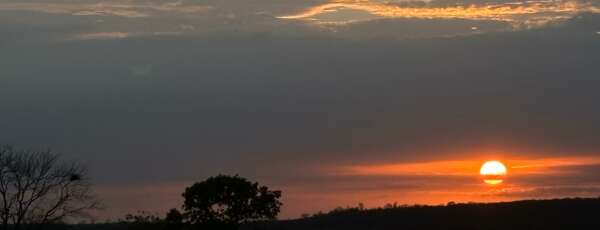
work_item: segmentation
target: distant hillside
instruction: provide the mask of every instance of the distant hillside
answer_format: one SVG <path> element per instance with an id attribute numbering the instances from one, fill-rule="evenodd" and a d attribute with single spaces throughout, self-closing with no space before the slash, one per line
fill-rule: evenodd
<path id="1" fill-rule="evenodd" d="M 426 206 L 394 207 L 374 209 L 363 209 L 357 208 L 339 209 L 326 214 L 321 214 L 302 219 L 281 221 L 245 226 L 244 230 L 262 229 L 267 230 L 382 230 L 398 230 L 417 229 L 421 230 L 440 229 L 458 229 L 462 230 L 479 229 L 489 230 L 540 229 L 600 229 L 600 198 L 574 198 L 572 199 L 540 200 L 530 200 L 495 203 L 485 203 L 451 204 L 444 206 Z"/>

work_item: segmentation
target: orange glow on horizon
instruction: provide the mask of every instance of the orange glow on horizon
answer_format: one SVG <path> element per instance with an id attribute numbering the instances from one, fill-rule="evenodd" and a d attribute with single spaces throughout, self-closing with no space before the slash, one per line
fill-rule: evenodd
<path id="1" fill-rule="evenodd" d="M 405 175 L 470 175 L 479 168 L 479 163 L 476 161 L 434 161 L 432 162 L 402 163 L 398 164 L 363 165 L 351 166 L 340 168 L 333 174 L 350 175 L 377 175 L 382 176 Z"/>
<path id="2" fill-rule="evenodd" d="M 424 162 L 391 163 L 375 164 L 362 164 L 332 167 L 326 170 L 329 175 L 362 175 L 385 176 L 411 175 L 468 176 L 473 176 L 481 173 L 481 162 L 486 160 L 478 159 L 470 160 L 444 160 Z M 600 164 L 600 157 L 586 156 L 561 157 L 538 159 L 528 159 L 521 157 L 515 157 L 505 156 L 503 162 L 510 167 L 505 166 L 507 171 L 510 170 L 512 175 L 549 174 L 563 173 L 558 169 L 561 167 L 591 165 Z"/>
<path id="3" fill-rule="evenodd" d="M 392 161 L 373 163 L 364 162 L 346 165 L 320 165 L 313 169 L 318 171 L 318 175 L 337 179 L 310 185 L 303 183 L 285 186 L 284 190 L 291 194 L 292 206 L 304 211 L 305 203 L 318 200 L 318 210 L 329 210 L 341 205 L 352 205 L 362 202 L 368 207 L 379 207 L 389 203 L 438 205 L 450 202 L 500 202 L 524 199 L 548 199 L 564 197 L 596 197 L 600 188 L 600 182 L 581 185 L 572 185 L 567 178 L 582 176 L 586 172 L 578 171 L 577 167 L 600 165 L 600 156 L 590 153 L 586 155 L 543 157 L 543 153 L 506 153 L 502 151 L 474 150 L 467 152 L 448 154 L 439 154 L 447 157 L 435 160 L 419 161 L 409 161 L 400 158 L 397 162 Z M 481 175 L 482 163 L 490 159 L 500 159 L 511 179 L 491 175 L 486 177 Z"/>

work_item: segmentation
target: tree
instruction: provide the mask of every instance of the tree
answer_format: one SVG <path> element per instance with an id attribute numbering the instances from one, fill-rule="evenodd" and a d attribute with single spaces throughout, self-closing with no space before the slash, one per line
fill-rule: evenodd
<path id="1" fill-rule="evenodd" d="M 141 230 L 158 229 L 162 230 L 163 229 L 168 229 L 164 227 L 164 222 L 159 216 L 154 213 L 149 212 L 145 211 L 138 211 L 134 214 L 127 214 L 124 220 L 120 220 L 119 223 L 125 226 L 125 229 L 134 230 Z"/>
<path id="2" fill-rule="evenodd" d="M 281 193 L 280 191 L 271 191 L 266 187 L 249 181 L 236 175 L 236 176 L 219 175 L 193 185 L 185 189 L 183 207 L 190 224 L 194 225 L 209 226 L 213 227 L 218 226 L 223 230 L 225 227 L 236 228 L 241 224 L 255 221 L 275 219 L 280 210 L 282 204 L 279 200 Z"/>
<path id="3" fill-rule="evenodd" d="M 159 224 L 163 222 L 159 216 L 153 213 L 145 211 L 137 211 L 137 213 L 135 214 L 128 214 L 125 216 L 125 220 L 121 221 L 121 222 L 139 225 L 154 225 Z"/>
<path id="4" fill-rule="evenodd" d="M 178 210 L 174 208 L 170 209 L 166 215 L 165 220 L 166 226 L 167 224 L 167 229 L 171 230 L 175 230 L 182 229 L 183 225 L 183 220 L 184 218 L 182 213 Z"/>
<path id="5" fill-rule="evenodd" d="M 60 161 L 59 156 L 49 151 L 37 151 L 19 150 L 9 146 L 0 146 L 0 218 L 4 230 L 12 226 L 17 230 L 24 225 L 38 225 L 61 222 L 70 217 L 82 217 L 87 216 L 86 210 L 98 208 L 99 204 L 92 194 L 86 168 L 77 163 L 68 163 Z"/>

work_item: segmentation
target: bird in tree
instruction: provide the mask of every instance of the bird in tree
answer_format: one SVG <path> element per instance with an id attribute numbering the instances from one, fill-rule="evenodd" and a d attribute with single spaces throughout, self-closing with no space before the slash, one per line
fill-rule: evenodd
<path id="1" fill-rule="evenodd" d="M 13 229 L 17 230 L 32 226 L 42 226 L 46 224 L 62 223 L 71 218 L 85 218 L 90 216 L 88 212 L 102 207 L 92 191 L 90 180 L 87 175 L 87 168 L 77 162 L 63 161 L 60 156 L 50 151 L 37 151 L 18 149 L 8 145 L 0 145 L 0 225 L 3 230 Z"/>
<path id="2" fill-rule="evenodd" d="M 259 186 L 259 184 L 237 176 L 219 175 L 193 185 L 185 189 L 183 208 L 189 223 L 196 226 L 215 227 L 232 229 L 236 229 L 242 224 L 255 221 L 268 220 L 275 219 L 280 210 L 282 204 L 279 200 L 282 192 L 269 190 L 266 186 Z"/>

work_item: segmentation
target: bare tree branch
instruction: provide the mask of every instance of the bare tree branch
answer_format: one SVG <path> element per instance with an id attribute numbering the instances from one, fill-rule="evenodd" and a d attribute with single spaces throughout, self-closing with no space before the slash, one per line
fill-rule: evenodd
<path id="1" fill-rule="evenodd" d="M 98 208 L 100 204 L 92 193 L 86 168 L 77 163 L 65 163 L 60 161 L 59 156 L 48 150 L 39 152 L 24 150 L 16 150 L 10 146 L 0 146 L 0 219 L 5 230 L 11 225 L 16 229 L 20 229 L 22 225 L 51 223 L 64 221 L 65 218 L 86 216 L 85 211 Z"/>

